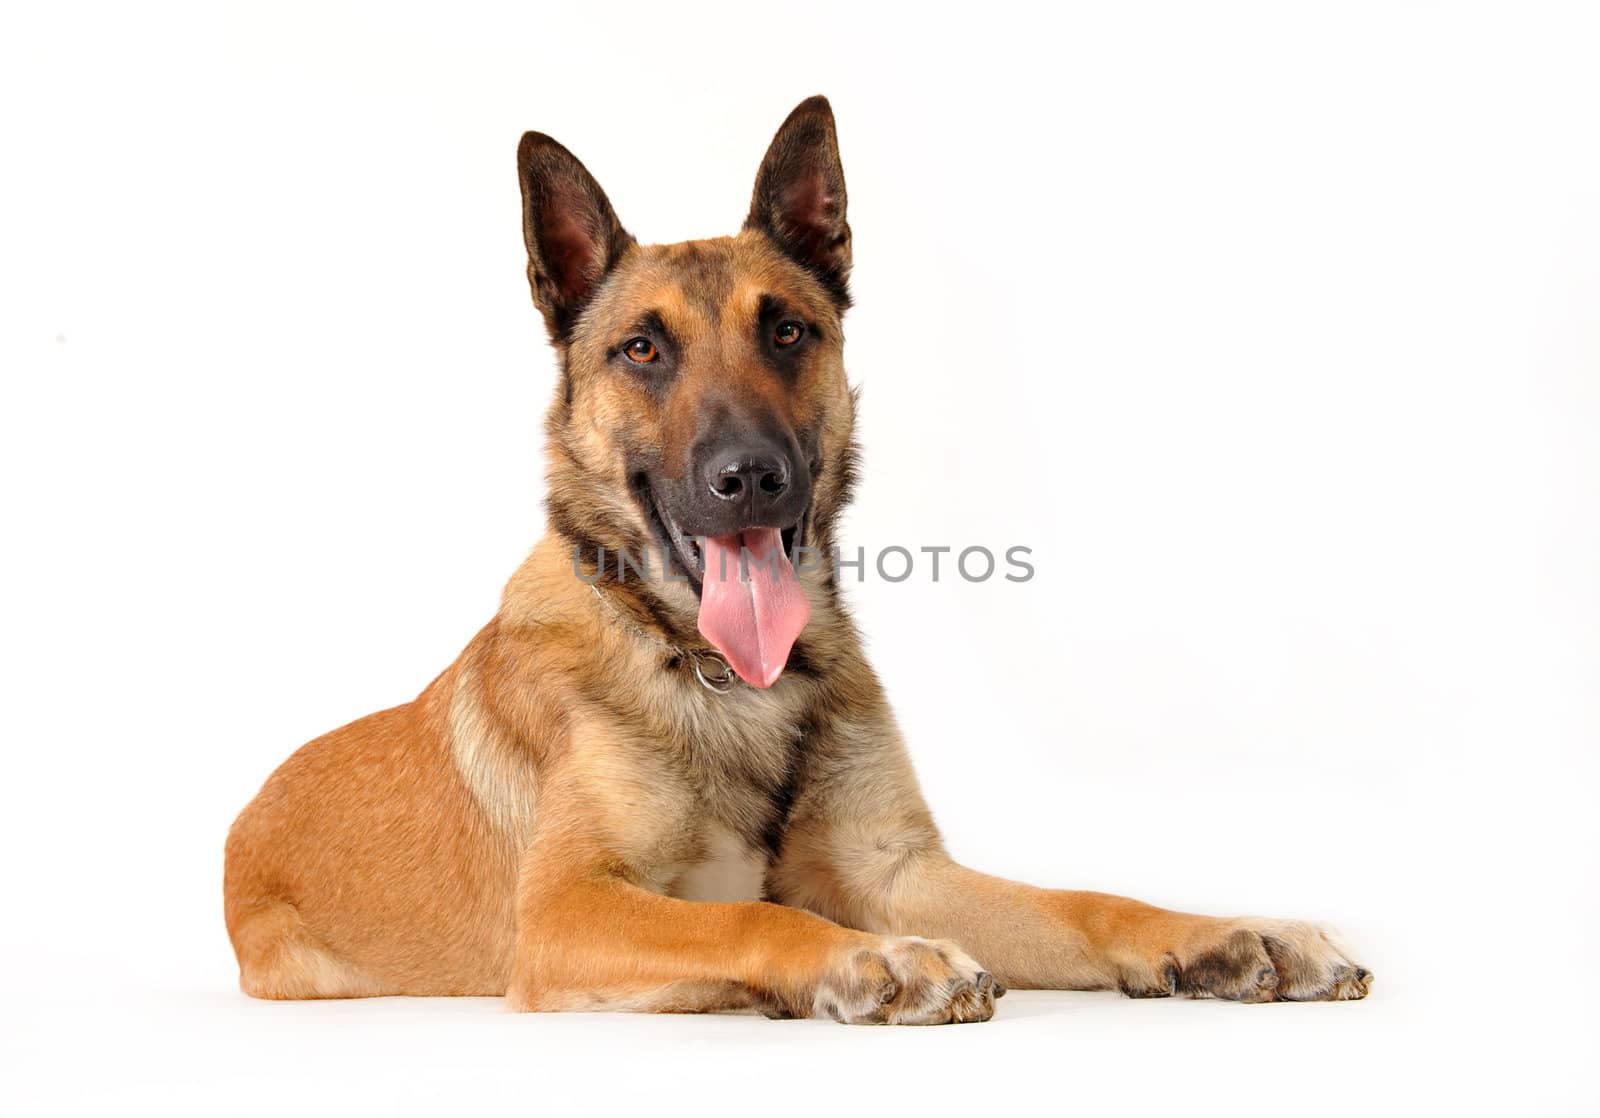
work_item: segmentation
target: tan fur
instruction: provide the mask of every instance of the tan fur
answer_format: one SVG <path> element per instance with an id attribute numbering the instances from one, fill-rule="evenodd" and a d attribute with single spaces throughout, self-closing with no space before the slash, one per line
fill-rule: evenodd
<path id="1" fill-rule="evenodd" d="M 1250 1000 L 1364 997 L 1371 975 L 1310 924 L 1174 914 L 1116 896 L 1037 889 L 977 874 L 945 855 L 894 720 L 826 569 L 801 570 L 812 613 L 789 671 L 769 690 L 740 686 L 716 695 L 695 679 L 691 657 L 707 647 L 694 629 L 697 594 L 688 584 L 589 585 L 573 571 L 574 539 L 589 536 L 614 546 L 652 539 L 628 463 L 652 454 L 653 468 L 670 472 L 707 408 L 737 406 L 814 433 L 819 456 L 807 537 L 825 547 L 848 493 L 854 402 L 843 372 L 841 302 L 819 271 L 791 260 L 776 233 L 747 229 L 734 238 L 640 247 L 614 229 L 604 280 L 581 270 L 548 276 L 536 229 L 529 235 L 535 296 L 554 329 L 572 317 L 561 298 L 593 286 L 569 333 L 561 335 L 564 382 L 549 413 L 552 529 L 508 582 L 498 614 L 412 704 L 368 716 L 303 746 L 268 781 L 227 837 L 224 910 L 247 994 L 275 998 L 504 993 L 516 1009 L 759 1010 L 775 1016 L 829 1015 L 846 1022 L 982 1021 L 992 1013 L 999 984 L 1086 989 L 1117 987 L 1138 996 L 1186 993 Z M 814 323 L 820 340 L 787 375 L 774 376 L 752 346 L 752 325 L 763 297 L 776 298 Z M 681 341 L 684 353 L 670 391 L 617 366 L 614 353 L 643 312 L 655 312 Z M 582 165 L 525 139 L 525 173 L 567 175 L 527 196 L 593 200 Z M 786 168 L 826 103 L 806 102 L 775 141 L 761 181 Z M 848 232 L 834 236 L 819 259 L 848 273 Z"/>

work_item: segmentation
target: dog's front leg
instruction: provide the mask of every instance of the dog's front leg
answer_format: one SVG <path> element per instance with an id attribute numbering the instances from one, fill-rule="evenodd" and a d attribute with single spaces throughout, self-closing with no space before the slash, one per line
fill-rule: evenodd
<path id="1" fill-rule="evenodd" d="M 663 895 L 663 879 L 670 873 L 673 837 L 685 822 L 665 806 L 676 797 L 657 794 L 614 761 L 570 779 L 547 782 L 540 820 L 520 870 L 507 1000 L 517 1010 L 619 1010 L 669 1012 L 713 1012 L 754 1008 L 774 1017 L 828 1016 L 843 1022 L 924 1024 L 986 1020 L 993 1013 L 994 980 L 953 944 L 846 928 L 814 914 L 767 902 L 695 902 Z M 585 778 L 602 772 L 606 783 L 599 788 Z"/>
<path id="2" fill-rule="evenodd" d="M 691 902 L 660 895 L 600 873 L 585 881 L 571 881 L 541 899 L 520 933 L 508 1000 L 518 1010 L 613 1010 L 655 1012 L 719 1012 L 753 1008 L 775 1017 L 829 1016 L 840 1022 L 926 1024 L 985 1020 L 993 1014 L 993 980 L 953 944 L 846 929 L 809 913 L 766 902 L 733 903 Z"/>
<path id="3" fill-rule="evenodd" d="M 1035 888 L 972 871 L 946 854 L 917 786 L 893 720 L 880 705 L 875 716 L 841 720 L 821 729 L 808 748 L 814 775 L 795 802 L 777 866 L 769 877 L 769 890 L 778 900 L 818 912 L 849 926 L 887 933 L 938 936 L 959 944 L 1005 985 L 1023 988 L 1119 989 L 1134 997 L 1161 997 L 1179 993 L 1244 1001 L 1357 999 L 1366 995 L 1373 976 L 1314 924 L 1248 917 L 1221 918 L 1180 913 L 1104 893 Z"/>
<path id="4" fill-rule="evenodd" d="M 973 871 L 937 853 L 903 863 L 884 926 L 896 930 L 918 929 L 957 941 L 994 971 L 1003 983 L 1032 988 L 1119 989 L 1131 997 L 1164 997 L 1178 993 L 1243 1001 L 1359 999 L 1367 995 L 1372 976 L 1319 928 L 1307 922 L 1249 917 L 1219 918 L 1164 910 L 1132 899 L 1096 892 L 1035 888 Z"/>

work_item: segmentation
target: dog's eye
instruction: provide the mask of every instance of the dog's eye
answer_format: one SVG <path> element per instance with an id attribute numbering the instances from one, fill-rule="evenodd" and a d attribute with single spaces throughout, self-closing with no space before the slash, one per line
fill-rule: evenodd
<path id="1" fill-rule="evenodd" d="M 784 321 L 777 326 L 774 333 L 774 342 L 781 347 L 786 347 L 795 344 L 803 337 L 805 329 L 802 324 L 792 321 Z"/>
<path id="2" fill-rule="evenodd" d="M 626 342 L 623 347 L 623 351 L 628 358 L 635 363 L 646 364 L 655 362 L 659 357 L 659 351 L 654 343 L 645 337 L 637 337 Z"/>

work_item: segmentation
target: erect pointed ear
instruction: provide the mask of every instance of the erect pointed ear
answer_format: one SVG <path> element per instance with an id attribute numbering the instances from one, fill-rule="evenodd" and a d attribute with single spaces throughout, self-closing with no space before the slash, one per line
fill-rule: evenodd
<path id="1" fill-rule="evenodd" d="M 528 253 L 528 274 L 535 304 L 543 314 L 553 339 L 564 344 L 579 311 L 634 239 L 623 228 L 602 189 L 586 169 L 565 147 L 542 133 L 528 132 L 522 137 L 518 151 L 518 167 L 523 203 L 524 235 Z"/>
<path id="2" fill-rule="evenodd" d="M 851 233 L 846 218 L 846 192 L 832 110 L 826 98 L 819 95 L 800 103 L 777 132 L 759 170 L 745 227 L 766 232 L 783 250 L 822 279 L 841 306 L 848 305 L 847 282 L 851 264 Z"/>

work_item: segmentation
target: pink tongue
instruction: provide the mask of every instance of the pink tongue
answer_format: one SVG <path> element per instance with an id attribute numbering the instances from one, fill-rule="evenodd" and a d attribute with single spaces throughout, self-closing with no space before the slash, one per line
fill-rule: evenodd
<path id="1" fill-rule="evenodd" d="M 702 541 L 705 564 L 698 630 L 722 652 L 739 676 L 756 687 L 769 688 L 781 674 L 793 644 L 809 619 L 810 604 L 783 549 L 779 529 L 762 528 L 722 537 L 708 537 Z"/>

